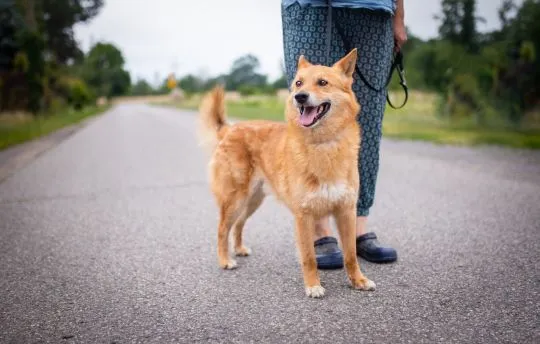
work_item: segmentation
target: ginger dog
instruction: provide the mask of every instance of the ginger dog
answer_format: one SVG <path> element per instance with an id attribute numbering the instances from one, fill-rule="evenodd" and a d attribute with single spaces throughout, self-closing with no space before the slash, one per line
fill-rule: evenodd
<path id="1" fill-rule="evenodd" d="M 286 104 L 286 123 L 263 121 L 247 121 L 231 125 L 226 122 L 224 90 L 219 86 L 204 97 L 199 116 L 202 142 L 210 151 L 209 173 L 211 188 L 219 208 L 218 245 L 217 253 L 220 267 L 233 270 L 238 264 L 229 256 L 229 233 L 234 227 L 234 251 L 237 256 L 247 256 L 252 252 L 243 244 L 242 233 L 245 222 L 260 206 L 268 189 L 280 201 L 286 205 L 294 215 L 297 246 L 300 254 L 306 295 L 310 297 L 322 297 L 325 291 L 320 283 L 314 249 L 314 229 L 316 220 L 329 214 L 335 218 L 343 251 L 346 270 L 353 288 L 361 290 L 374 290 L 376 284 L 362 274 L 356 256 L 355 232 L 357 195 L 359 191 L 358 152 L 360 141 L 360 129 L 356 121 L 360 106 L 352 90 L 352 77 L 355 67 L 357 54 L 356 49 L 330 67 L 312 64 L 303 56 L 299 57 L 297 74 L 292 84 L 291 93 Z"/>

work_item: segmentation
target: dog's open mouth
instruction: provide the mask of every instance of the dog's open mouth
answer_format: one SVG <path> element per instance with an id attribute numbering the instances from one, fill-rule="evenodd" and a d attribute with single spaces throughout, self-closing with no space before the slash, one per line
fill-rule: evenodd
<path id="1" fill-rule="evenodd" d="M 300 106 L 299 109 L 300 116 L 299 121 L 302 126 L 306 127 L 310 127 L 317 123 L 320 119 L 324 117 L 329 110 L 331 106 L 329 102 L 325 102 L 317 106 Z"/>

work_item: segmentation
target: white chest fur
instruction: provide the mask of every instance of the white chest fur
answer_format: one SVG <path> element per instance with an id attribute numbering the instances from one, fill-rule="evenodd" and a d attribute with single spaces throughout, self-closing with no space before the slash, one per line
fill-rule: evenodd
<path id="1" fill-rule="evenodd" d="M 328 183 L 320 184 L 318 188 L 314 190 L 305 193 L 302 198 L 302 207 L 309 207 L 319 205 L 331 205 L 335 204 L 339 202 L 348 201 L 354 201 L 356 198 L 356 194 L 354 190 L 351 186 L 344 182 L 335 182 L 337 183 L 326 184 Z"/>

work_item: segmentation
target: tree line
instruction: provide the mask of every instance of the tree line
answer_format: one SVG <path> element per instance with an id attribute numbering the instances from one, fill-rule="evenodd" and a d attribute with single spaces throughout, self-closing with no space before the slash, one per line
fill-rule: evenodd
<path id="1" fill-rule="evenodd" d="M 252 54 L 246 54 L 233 61 L 229 72 L 213 77 L 207 78 L 194 74 L 188 74 L 178 79 L 176 83 L 185 93 L 190 94 L 198 93 L 208 90 L 218 83 L 225 85 L 226 89 L 232 91 L 237 91 L 244 95 L 250 95 L 258 93 L 272 94 L 278 89 L 287 88 L 287 83 L 282 63 L 282 76 L 275 80 L 270 82 L 267 75 L 259 73 L 260 66 L 260 62 L 258 58 Z M 131 91 L 132 95 L 162 94 L 168 92 L 167 80 L 165 80 L 154 89 L 149 82 L 143 79 L 140 79 L 135 82 Z"/>
<path id="2" fill-rule="evenodd" d="M 98 96 L 110 97 L 128 93 L 131 85 L 130 75 L 124 68 L 125 61 L 120 50 L 113 45 L 105 42 L 97 42 L 87 54 L 83 53 L 75 39 L 73 27 L 77 24 L 87 22 L 96 16 L 102 7 L 104 0 L 1 0 L 0 5 L 0 111 L 24 110 L 36 114 L 50 113 L 67 106 L 79 109 L 94 102 Z"/>
<path id="3" fill-rule="evenodd" d="M 520 123 L 527 111 L 537 108 L 540 98 L 540 54 L 540 0 L 526 0 L 519 4 L 512 0 L 503 0 L 498 10 L 500 28 L 484 33 L 477 31 L 478 24 L 486 21 L 476 12 L 476 0 L 442 0 L 442 12 L 433 18 L 439 22 L 439 34 L 437 38 L 424 41 L 412 35 L 404 48 L 408 80 L 411 87 L 434 91 L 443 96 L 440 111 L 441 115 L 453 117 L 471 116 L 479 123 L 489 122 L 493 118 L 502 119 L 515 124 Z"/>
<path id="4" fill-rule="evenodd" d="M 441 13 L 433 15 L 439 26 L 437 38 L 423 40 L 409 32 L 409 39 L 403 49 L 407 81 L 410 88 L 439 93 L 441 100 L 437 113 L 448 118 L 469 118 L 480 124 L 495 122 L 505 122 L 519 125 L 530 110 L 538 109 L 540 97 L 540 0 L 525 0 L 519 3 L 513 0 L 503 0 L 498 8 L 499 28 L 483 33 L 479 32 L 478 25 L 486 21 L 477 13 L 477 0 L 441 0 Z M 193 74 L 187 75 L 178 80 L 179 86 L 188 93 L 205 91 L 218 82 L 225 84 L 227 89 L 240 91 L 245 94 L 272 92 L 276 89 L 287 87 L 285 73 L 276 81 L 268 82 L 267 77 L 258 73 L 259 61 L 254 55 L 246 55 L 234 61 L 229 73 L 205 79 Z M 389 88 L 397 90 L 399 85 L 395 74 Z"/>
<path id="5" fill-rule="evenodd" d="M 519 4 L 513 0 L 503 0 L 498 9 L 500 27 L 481 34 L 477 28 L 485 20 L 477 13 L 476 0 L 441 0 L 441 12 L 433 17 L 439 24 L 438 36 L 428 40 L 423 40 L 409 32 L 409 40 L 403 49 L 408 87 L 439 93 L 441 100 L 438 114 L 452 118 L 469 117 L 482 124 L 494 119 L 520 124 L 526 113 L 538 107 L 540 96 L 540 53 L 540 0 L 524 0 Z M 73 25 L 89 21 L 97 15 L 103 4 L 103 0 L 3 0 L 0 4 L 0 111 L 22 109 L 37 113 L 67 105 L 79 108 L 94 101 L 99 96 L 163 94 L 169 92 L 166 79 L 156 88 L 142 78 L 133 82 L 124 67 L 125 62 L 121 50 L 106 42 L 98 42 L 85 55 L 74 40 Z M 287 87 L 285 73 L 282 66 L 282 76 L 276 80 L 269 80 L 268 76 L 259 72 L 260 64 L 256 56 L 249 54 L 234 60 L 228 73 L 208 78 L 193 74 L 184 75 L 177 80 L 177 85 L 188 94 L 207 90 L 217 83 L 225 84 L 227 90 L 235 90 L 244 94 L 271 93 L 278 89 Z M 397 88 L 398 84 L 395 76 L 390 88 Z"/>

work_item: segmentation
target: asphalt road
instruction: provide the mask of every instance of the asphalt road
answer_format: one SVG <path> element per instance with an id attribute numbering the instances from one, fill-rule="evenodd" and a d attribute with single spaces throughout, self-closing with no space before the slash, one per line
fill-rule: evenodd
<path id="1" fill-rule="evenodd" d="M 306 298 L 294 243 L 292 217 L 285 208 L 270 198 L 246 225 L 246 244 L 253 249 L 253 256 L 239 259 L 239 268 L 231 272 L 218 269 L 216 254 L 216 208 L 207 186 L 205 159 L 194 138 L 195 126 L 193 113 L 142 105 L 120 105 L 54 147 L 0 184 L 0 343 L 167 343 L 171 342 L 274 343 L 540 343 L 540 153 L 496 148 L 457 148 L 410 142 L 384 141 L 376 204 L 372 211 L 371 227 L 384 242 L 398 248 L 399 262 L 382 266 L 360 261 L 363 272 L 378 284 L 376 292 L 359 292 L 349 289 L 344 270 L 321 272 L 321 277 L 328 294 L 322 299 Z"/>

